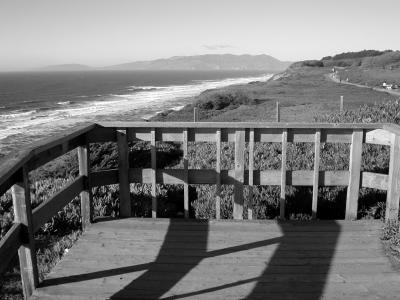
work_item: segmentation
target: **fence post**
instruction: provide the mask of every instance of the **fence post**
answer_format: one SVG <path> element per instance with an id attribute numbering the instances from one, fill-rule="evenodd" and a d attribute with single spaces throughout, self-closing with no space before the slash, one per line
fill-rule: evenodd
<path id="1" fill-rule="evenodd" d="M 280 122 L 280 105 L 278 100 L 276 103 L 276 122 Z"/>
<path id="2" fill-rule="evenodd" d="M 341 96 L 340 97 L 340 112 L 343 112 L 344 108 L 344 99 L 343 98 L 345 97 Z"/>
<path id="3" fill-rule="evenodd" d="M 183 130 L 183 158 L 184 178 L 184 216 L 185 218 L 189 218 L 189 198 L 188 169 L 188 130 L 187 128 Z"/>
<path id="4" fill-rule="evenodd" d="M 198 122 L 199 120 L 198 108 L 194 107 L 193 111 L 194 115 L 194 122 Z"/>
<path id="5" fill-rule="evenodd" d="M 118 156 L 118 164 L 119 186 L 120 208 L 120 217 L 131 217 L 130 189 L 129 178 L 129 150 L 126 132 L 117 131 Z"/>
<path id="6" fill-rule="evenodd" d="M 357 219 L 358 201 L 360 185 L 361 160 L 362 154 L 363 130 L 354 129 L 352 136 L 352 141 L 350 151 L 349 174 L 349 184 L 347 190 L 345 219 L 350 220 Z"/>
<path id="7" fill-rule="evenodd" d="M 85 145 L 78 147 L 79 174 L 85 176 L 84 190 L 80 193 L 81 205 L 82 229 L 84 231 L 89 223 L 93 222 L 93 209 L 91 188 L 90 179 L 90 150 L 89 145 L 86 141 Z"/>
<path id="8" fill-rule="evenodd" d="M 235 173 L 234 192 L 233 215 L 233 219 L 243 219 L 243 196 L 244 174 L 244 163 L 245 141 L 245 129 L 237 129 L 235 133 Z"/>
<path id="9" fill-rule="evenodd" d="M 399 208 L 400 188 L 400 163 L 399 159 L 400 155 L 400 137 L 393 133 L 392 138 L 392 142 L 390 150 L 389 175 L 387 197 L 386 204 L 385 221 L 394 220 L 398 219 Z"/>
<path id="10" fill-rule="evenodd" d="M 286 170 L 287 150 L 287 144 L 288 130 L 284 129 L 282 133 L 282 141 L 281 172 L 281 180 L 280 201 L 280 217 L 282 220 L 285 219 L 285 214 L 286 194 L 285 192 L 286 188 Z"/>
<path id="11" fill-rule="evenodd" d="M 22 244 L 18 251 L 24 299 L 28 299 L 32 294 L 34 290 L 38 285 L 38 274 L 36 254 L 34 242 L 32 220 L 32 214 L 30 193 L 29 180 L 29 175 L 27 167 L 23 166 L 21 173 L 21 181 L 16 183 L 11 189 L 13 201 L 14 213 L 14 222 L 19 223 L 23 226 L 21 235 L 22 239 Z"/>

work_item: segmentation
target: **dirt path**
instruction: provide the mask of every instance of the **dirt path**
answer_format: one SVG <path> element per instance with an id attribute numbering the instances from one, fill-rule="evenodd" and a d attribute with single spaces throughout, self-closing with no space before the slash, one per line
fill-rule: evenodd
<path id="1" fill-rule="evenodd" d="M 389 90 L 381 88 L 372 87 L 364 85 L 353 83 L 345 81 L 341 81 L 338 79 L 333 77 L 332 74 L 325 74 L 325 77 L 337 83 L 343 84 L 356 86 L 362 88 L 366 88 L 371 89 L 375 91 L 382 92 L 396 96 L 400 96 L 400 92 L 398 91 Z"/>

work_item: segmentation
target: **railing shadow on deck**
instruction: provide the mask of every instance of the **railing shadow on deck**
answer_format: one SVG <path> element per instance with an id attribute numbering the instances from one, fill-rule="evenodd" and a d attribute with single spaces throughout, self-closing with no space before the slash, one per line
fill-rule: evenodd
<path id="1" fill-rule="evenodd" d="M 209 231 L 209 221 L 199 221 L 196 225 L 196 234 L 192 242 L 199 246 L 191 250 L 190 256 L 185 256 L 185 263 L 177 265 L 170 262 L 168 258 L 176 240 L 182 233 L 183 220 L 177 219 L 171 219 L 165 238 L 156 258 L 153 262 L 71 276 L 49 279 L 43 281 L 42 286 L 51 286 L 102 278 L 111 276 L 127 274 L 133 272 L 146 271 L 122 289 L 114 293 L 109 299 L 135 299 L 135 291 L 150 291 L 148 295 L 153 299 L 178 299 L 199 296 L 209 293 L 216 292 L 247 284 L 255 285 L 245 299 L 257 299 L 261 297 L 271 297 L 296 298 L 306 291 L 307 299 L 320 299 L 327 281 L 330 267 L 336 248 L 336 244 L 341 231 L 340 225 L 333 221 L 325 221 L 323 225 L 328 225 L 330 234 L 321 239 L 321 232 L 309 230 L 310 227 L 306 227 L 308 234 L 304 235 L 302 230 L 298 231 L 300 235 L 294 234 L 290 229 L 294 227 L 292 222 L 278 222 L 282 236 L 215 250 L 207 251 Z M 263 262 L 267 265 L 260 276 L 247 278 L 243 274 L 243 279 L 229 283 L 166 297 L 162 297 L 205 259 L 268 246 L 278 245 L 270 260 Z M 305 251 L 299 250 L 298 245 L 307 245 L 311 241 L 316 248 L 323 245 L 324 251 L 318 255 L 318 264 L 314 265 L 309 263 L 308 259 L 314 257 Z M 298 263 L 294 265 L 282 263 L 289 258 L 305 259 L 304 263 Z M 174 248 L 174 256 L 183 257 L 186 250 Z M 315 222 L 301 222 L 296 227 L 309 226 Z M 164 266 L 162 273 L 167 277 L 160 280 L 160 265 Z M 140 298 L 145 296 L 139 292 L 136 297 Z M 294 235 L 296 239 L 294 243 L 293 239 Z"/>

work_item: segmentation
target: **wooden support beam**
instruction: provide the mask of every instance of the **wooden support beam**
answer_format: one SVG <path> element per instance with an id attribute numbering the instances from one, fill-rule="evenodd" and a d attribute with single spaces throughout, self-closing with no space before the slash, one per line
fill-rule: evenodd
<path id="1" fill-rule="evenodd" d="M 220 209 L 221 201 L 221 129 L 217 129 L 216 134 L 216 198 L 215 196 L 216 202 L 216 207 L 215 205 L 216 213 L 216 219 L 220 219 L 220 213 L 221 207 Z"/>
<path id="2" fill-rule="evenodd" d="M 157 180 L 156 178 L 157 174 L 156 149 L 156 129 L 152 127 L 151 132 L 151 171 L 151 185 L 152 205 L 152 218 L 156 218 L 157 216 L 157 199 L 156 188 Z"/>
<path id="3" fill-rule="evenodd" d="M 320 155 L 320 148 L 321 134 L 321 130 L 317 129 L 315 134 L 314 163 L 314 170 L 313 185 L 312 206 L 312 218 L 316 220 L 317 214 L 318 195 L 319 179 L 319 175 Z"/>
<path id="4" fill-rule="evenodd" d="M 243 195 L 244 173 L 244 162 L 245 140 L 245 129 L 237 129 L 235 135 L 235 173 L 234 192 L 233 215 L 233 219 L 243 219 Z"/>
<path id="5" fill-rule="evenodd" d="M 248 210 L 248 219 L 251 220 L 253 219 L 253 198 L 254 170 L 254 128 L 250 128 L 249 139 L 249 167 L 248 174 L 249 172 L 248 179 L 249 190 L 248 201 L 248 206 L 247 204 Z"/>
<path id="6" fill-rule="evenodd" d="M 389 170 L 388 187 L 386 204 L 385 221 L 394 220 L 398 220 L 399 209 L 400 187 L 400 137 L 396 134 L 392 133 L 392 141 L 390 151 L 390 159 Z"/>
<path id="7" fill-rule="evenodd" d="M 280 202 L 280 217 L 281 219 L 285 219 L 285 214 L 286 190 L 286 171 L 287 151 L 287 144 L 288 130 L 284 129 L 282 133 L 282 144 L 281 165 L 281 181 Z"/>
<path id="8" fill-rule="evenodd" d="M 188 129 L 184 129 L 183 134 L 183 158 L 184 178 L 184 216 L 185 218 L 189 218 L 189 194 L 188 173 Z"/>
<path id="9" fill-rule="evenodd" d="M 127 135 L 125 131 L 117 131 L 118 156 L 118 168 L 119 186 L 120 208 L 120 217 L 131 217 L 130 187 L 129 178 L 129 148 L 127 139 Z"/>
<path id="10" fill-rule="evenodd" d="M 27 299 L 31 296 L 33 292 L 38 285 L 39 281 L 35 247 L 33 234 L 32 215 L 28 169 L 26 165 L 22 166 L 23 178 L 22 182 L 17 182 L 11 189 L 12 193 L 14 212 L 14 222 L 22 224 L 22 244 L 18 251 L 20 266 L 20 268 L 24 298 Z"/>
<path id="11" fill-rule="evenodd" d="M 362 153 L 363 130 L 355 129 L 352 135 L 352 141 L 350 151 L 349 174 L 349 184 L 347 190 L 346 207 L 346 211 L 345 216 L 346 220 L 353 220 L 357 219 L 358 199 L 359 198 L 360 180 L 361 163 Z"/>
<path id="12" fill-rule="evenodd" d="M 79 175 L 84 176 L 84 190 L 80 193 L 81 205 L 82 229 L 84 232 L 88 224 L 92 223 L 93 219 L 93 208 L 92 191 L 90 179 L 90 150 L 89 145 L 87 142 L 85 145 L 78 147 L 78 151 Z"/>

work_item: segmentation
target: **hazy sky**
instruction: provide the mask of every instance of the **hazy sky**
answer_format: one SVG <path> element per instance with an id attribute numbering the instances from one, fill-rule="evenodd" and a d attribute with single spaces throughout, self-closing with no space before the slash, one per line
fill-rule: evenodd
<path id="1" fill-rule="evenodd" d="M 342 52 L 369 49 L 400 49 L 399 31 L 400 27 L 400 0 L 225 0 L 128 0 L 0 0 L 0 70 L 32 68 L 53 64 L 76 63 L 100 66 L 139 60 L 145 60 L 178 55 L 193 55 L 210 53 L 257 54 L 269 54 L 279 59 L 292 61 L 315 58 Z"/>

